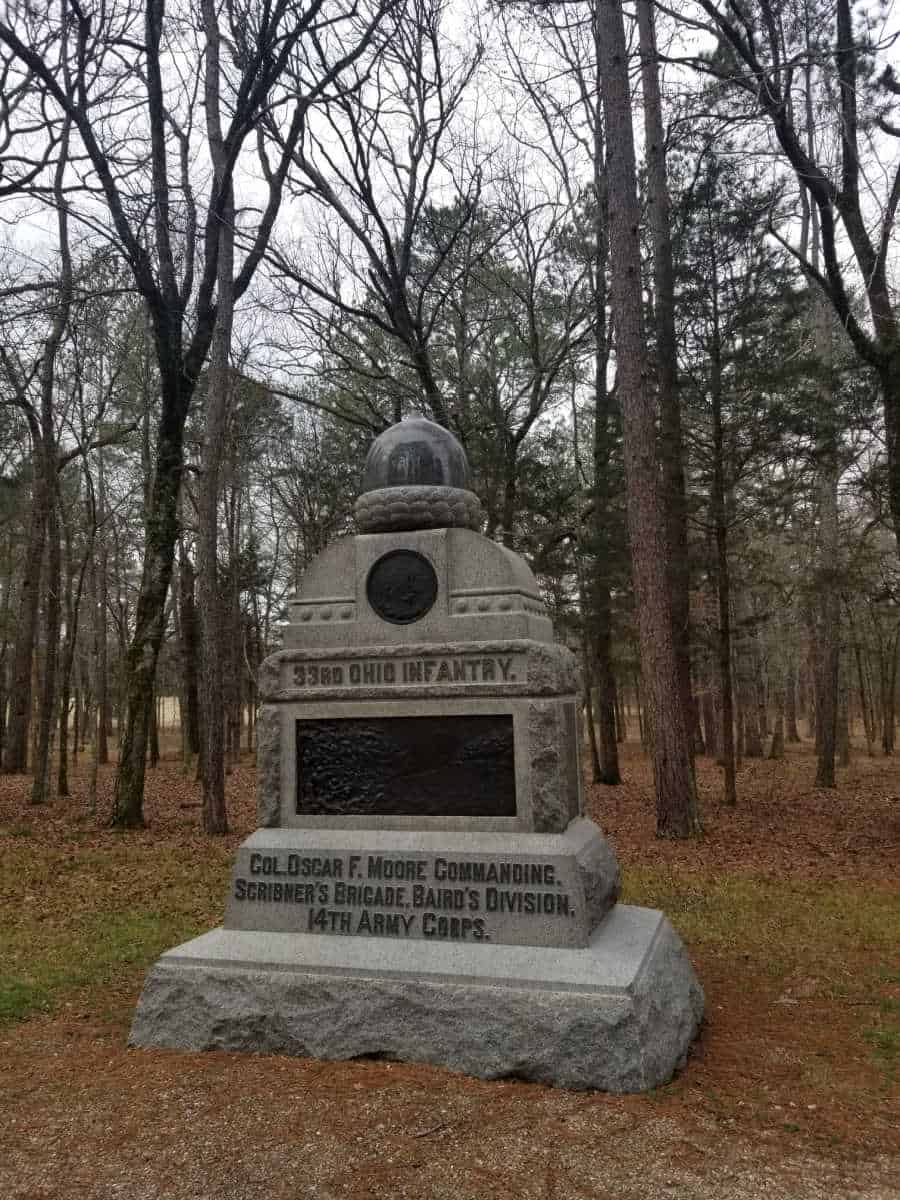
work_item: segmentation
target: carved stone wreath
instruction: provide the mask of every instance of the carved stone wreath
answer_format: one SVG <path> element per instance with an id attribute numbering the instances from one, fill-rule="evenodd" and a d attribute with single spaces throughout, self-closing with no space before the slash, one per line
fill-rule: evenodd
<path id="1" fill-rule="evenodd" d="M 356 502 L 355 515 L 358 527 L 363 533 L 406 531 L 418 529 L 445 528 L 465 528 L 479 530 L 481 521 L 481 507 L 479 499 L 473 492 L 453 487 L 414 485 L 406 487 L 393 487 L 378 489 L 362 494 Z"/>

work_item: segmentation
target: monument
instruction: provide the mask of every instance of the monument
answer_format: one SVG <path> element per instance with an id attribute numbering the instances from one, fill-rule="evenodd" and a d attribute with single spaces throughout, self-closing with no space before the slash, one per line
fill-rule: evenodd
<path id="1" fill-rule="evenodd" d="M 130 1034 L 132 1045 L 295 1054 L 334 1059 L 374 1056 L 437 1064 L 485 1078 L 517 1077 L 577 1088 L 635 1092 L 665 1083 L 684 1060 L 702 1016 L 703 995 L 684 949 L 662 912 L 617 904 L 620 882 L 616 858 L 597 826 L 584 816 L 574 657 L 556 641 L 532 572 L 518 555 L 478 533 L 480 510 L 461 445 L 444 428 L 416 417 L 387 429 L 371 447 L 355 512 L 360 533 L 335 541 L 306 571 L 285 632 L 284 647 L 263 663 L 258 731 L 258 829 L 239 848 L 222 926 L 165 953 L 148 974 Z"/>

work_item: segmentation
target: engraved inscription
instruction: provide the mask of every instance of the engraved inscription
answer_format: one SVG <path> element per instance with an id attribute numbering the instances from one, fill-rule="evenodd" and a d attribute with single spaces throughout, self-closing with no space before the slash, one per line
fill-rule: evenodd
<path id="1" fill-rule="evenodd" d="M 366 585 L 367 598 L 372 609 L 383 619 L 394 624 L 408 624 L 423 618 L 432 607 L 437 597 L 438 583 L 434 569 L 426 557 L 418 552 L 402 549 L 389 552 L 376 561 L 369 573 Z"/>
<path id="2" fill-rule="evenodd" d="M 497 940 L 498 922 L 544 920 L 568 922 L 577 914 L 564 874 L 555 863 L 423 856 L 410 859 L 377 854 L 334 854 L 260 853 L 250 853 L 245 874 L 238 870 L 231 899 L 242 907 L 266 904 L 295 910 L 290 926 L 306 933 L 436 939 L 482 942 Z"/>
<path id="3" fill-rule="evenodd" d="M 297 812 L 306 815 L 390 815 L 515 816 L 516 810 L 512 716 L 506 714 L 427 717 L 359 718 L 296 720 Z"/>
<path id="4" fill-rule="evenodd" d="M 397 685 L 515 683 L 524 677 L 524 666 L 519 656 L 483 656 L 467 654 L 436 657 L 418 657 L 383 659 L 331 660 L 292 664 L 291 677 L 294 686 L 303 688 L 392 686 Z"/>

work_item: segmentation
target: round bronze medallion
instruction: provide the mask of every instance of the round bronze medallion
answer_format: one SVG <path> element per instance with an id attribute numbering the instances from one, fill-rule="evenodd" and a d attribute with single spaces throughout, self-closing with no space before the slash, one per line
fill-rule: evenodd
<path id="1" fill-rule="evenodd" d="M 432 607 L 437 596 L 438 584 L 434 569 L 426 557 L 414 551 L 401 549 L 389 552 L 375 562 L 369 572 L 366 587 L 368 601 L 372 608 L 382 619 L 395 624 L 407 624 L 421 619 Z"/>

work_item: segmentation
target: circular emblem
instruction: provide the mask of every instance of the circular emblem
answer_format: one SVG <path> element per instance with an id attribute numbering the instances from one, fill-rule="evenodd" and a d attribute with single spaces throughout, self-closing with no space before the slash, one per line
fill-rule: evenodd
<path id="1" fill-rule="evenodd" d="M 438 584 L 435 572 L 427 558 L 416 552 L 402 549 L 389 552 L 374 563 L 368 575 L 366 588 L 368 601 L 372 608 L 382 619 L 395 624 L 407 624 L 421 619 L 432 607 L 437 596 Z"/>

